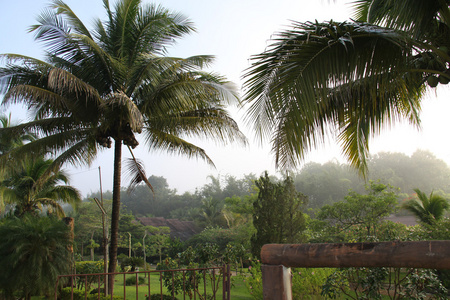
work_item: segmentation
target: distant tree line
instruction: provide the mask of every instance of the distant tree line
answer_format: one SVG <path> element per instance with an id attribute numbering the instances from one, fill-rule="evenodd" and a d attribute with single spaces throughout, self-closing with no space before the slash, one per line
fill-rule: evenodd
<path id="1" fill-rule="evenodd" d="M 414 189 L 419 189 L 427 193 L 434 192 L 450 193 L 450 169 L 448 165 L 429 151 L 418 150 L 410 156 L 402 153 L 380 153 L 372 156 L 368 161 L 369 171 L 366 180 L 362 179 L 349 165 L 335 161 L 331 161 L 321 164 L 312 162 L 307 164 L 297 172 L 291 174 L 296 190 L 308 196 L 308 209 L 317 209 L 327 204 L 332 204 L 343 199 L 350 190 L 361 193 L 365 191 L 365 186 L 370 180 L 383 182 L 399 188 L 401 193 L 412 194 Z M 180 194 L 174 189 L 170 188 L 166 178 L 152 175 L 148 178 L 154 189 L 154 194 L 144 185 L 138 186 L 130 195 L 124 188 L 121 195 L 123 203 L 131 213 L 137 216 L 149 216 L 193 220 L 209 206 L 206 216 L 211 217 L 214 212 L 224 207 L 225 198 L 249 196 L 254 192 L 254 182 L 260 174 L 248 174 L 239 179 L 233 176 L 208 176 L 209 182 L 203 186 L 196 189 L 194 193 L 188 192 Z M 87 198 L 99 197 L 99 193 L 93 193 Z M 105 192 L 105 198 L 111 198 L 110 192 Z M 227 221 L 222 220 L 222 225 Z M 277 178 L 272 175 L 273 180 Z"/>

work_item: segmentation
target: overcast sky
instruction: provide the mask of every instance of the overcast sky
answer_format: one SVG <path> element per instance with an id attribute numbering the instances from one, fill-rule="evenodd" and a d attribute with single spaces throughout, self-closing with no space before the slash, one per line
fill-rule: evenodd
<path id="1" fill-rule="evenodd" d="M 264 51 L 273 33 L 287 28 L 291 21 L 321 21 L 330 20 L 343 21 L 349 19 L 352 9 L 345 1 L 295 0 L 229 0 L 225 1 L 213 0 L 162 0 L 153 2 L 188 16 L 196 25 L 197 33 L 179 40 L 177 45 L 170 51 L 170 55 L 181 57 L 203 54 L 216 55 L 216 62 L 211 69 L 223 75 L 240 87 L 242 73 L 249 65 L 249 57 Z M 193 191 L 207 182 L 208 175 L 220 176 L 232 175 L 239 178 L 244 174 L 254 173 L 258 176 L 266 170 L 275 175 L 274 160 L 268 144 L 262 145 L 255 143 L 255 137 L 250 128 L 246 127 L 242 119 L 244 113 L 233 109 L 233 116 L 251 143 L 245 148 L 238 145 L 220 146 L 201 141 L 196 143 L 205 149 L 216 165 L 215 169 L 199 161 L 147 151 L 144 144 L 136 148 L 137 157 L 143 160 L 148 175 L 162 176 L 166 178 L 171 188 L 176 188 L 180 192 Z M 423 103 L 422 122 L 422 129 L 419 131 L 404 124 L 386 130 L 370 144 L 371 154 L 382 151 L 403 152 L 409 155 L 418 149 L 430 150 L 438 157 L 450 163 L 449 120 L 448 112 L 450 108 L 448 88 L 442 88 L 426 97 Z M 43 49 L 41 44 L 34 42 L 32 34 L 27 33 L 27 29 L 36 22 L 36 17 L 46 6 L 49 1 L 39 0 L 0 0 L 0 53 L 17 53 L 42 58 Z M 68 168 L 71 175 L 71 184 L 77 188 L 85 195 L 99 189 L 98 167 L 101 166 L 103 187 L 104 191 L 112 188 L 112 178 L 113 150 L 104 150 L 92 165 L 75 168 Z M 66 0 L 66 2 L 89 28 L 94 17 L 105 18 L 102 0 Z M 306 162 L 313 161 L 322 163 L 334 159 L 344 161 L 341 157 L 339 148 L 332 139 L 329 144 L 310 153 Z M 26 121 L 27 116 L 24 109 L 13 108 L 12 113 L 13 120 Z"/>

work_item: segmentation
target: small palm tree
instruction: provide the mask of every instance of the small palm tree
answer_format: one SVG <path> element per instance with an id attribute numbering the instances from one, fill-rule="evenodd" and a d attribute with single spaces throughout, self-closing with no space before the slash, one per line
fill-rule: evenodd
<path id="1" fill-rule="evenodd" d="M 32 141 L 36 139 L 36 135 L 31 132 L 25 132 L 20 135 L 8 135 L 0 133 L 0 155 L 8 152 L 12 149 L 21 146 L 26 142 Z M 8 116 L 4 115 L 0 115 L 0 128 L 8 128 L 16 125 L 11 122 L 11 114 Z"/>
<path id="2" fill-rule="evenodd" d="M 20 134 L 10 134 L 0 131 L 0 156 L 7 153 L 15 148 L 22 146 L 27 142 L 32 141 L 36 139 L 36 135 L 29 131 L 25 131 Z M 8 159 L 7 162 L 3 168 L 0 168 L 0 182 L 7 176 L 7 173 L 14 169 L 17 165 L 16 161 L 12 159 Z M 4 115 L 0 115 L 0 129 L 7 129 L 16 125 L 11 122 L 11 114 L 8 116 Z M 3 198 L 0 193 L 0 209 L 3 209 L 5 203 Z"/>
<path id="3" fill-rule="evenodd" d="M 14 217 L 3 219 L 0 225 L 0 268 L 3 270 L 0 273 L 0 290 L 2 290 L 5 296 L 19 296 L 23 299 L 31 299 L 31 296 L 51 295 L 54 291 L 57 275 L 68 274 L 70 270 L 72 262 L 70 248 L 71 250 L 72 241 L 70 231 L 68 227 L 63 221 L 47 217 L 39 217 L 28 215 L 21 219 Z"/>
<path id="4" fill-rule="evenodd" d="M 415 189 L 416 194 L 418 199 L 412 199 L 404 203 L 403 207 L 414 214 L 420 221 L 426 224 L 431 225 L 436 221 L 442 219 L 446 210 L 450 208 L 449 202 L 443 197 L 439 195 L 434 194 L 431 192 L 429 197 L 423 192 L 418 189 Z"/>
<path id="5" fill-rule="evenodd" d="M 53 161 L 41 158 L 27 160 L 16 166 L 4 180 L 0 182 L 0 191 L 3 199 L 6 203 L 14 205 L 14 214 L 19 217 L 23 217 L 26 214 L 37 214 L 46 208 L 49 213 L 54 213 L 59 217 L 64 217 L 65 214 L 61 204 L 66 203 L 74 205 L 81 201 L 81 196 L 78 190 L 68 185 L 68 178 L 64 171 L 60 170 L 49 173 L 47 171 Z"/>

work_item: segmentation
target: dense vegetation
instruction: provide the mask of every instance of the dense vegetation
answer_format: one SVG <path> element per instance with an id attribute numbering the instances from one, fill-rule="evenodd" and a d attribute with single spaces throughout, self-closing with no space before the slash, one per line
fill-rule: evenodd
<path id="1" fill-rule="evenodd" d="M 189 19 L 159 7 L 141 5 L 141 0 L 118 0 L 113 10 L 104 0 L 108 21 L 97 20 L 92 31 L 88 30 L 69 7 L 59 0 L 54 0 L 50 8 L 31 29 L 51 53 L 43 60 L 12 54 L 2 54 L 7 66 L 0 68 L 1 90 L 4 94 L 3 103 L 22 103 L 34 109 L 34 120 L 21 124 L 11 124 L 10 118 L 0 117 L 0 200 L 3 216 L 0 220 L 0 291 L 5 299 L 29 299 L 33 296 L 50 297 L 58 275 L 74 272 L 95 273 L 119 269 L 130 273 L 139 268 L 164 270 L 158 278 L 169 294 L 201 298 L 200 285 L 208 281 L 206 272 L 171 273 L 172 269 L 231 265 L 249 289 L 248 298 L 261 299 L 260 247 L 266 243 L 305 243 L 450 239 L 449 166 L 426 151 L 417 151 L 411 157 L 396 153 L 381 153 L 369 158 L 368 141 L 382 126 L 403 118 L 418 125 L 421 100 L 425 90 L 450 82 L 450 10 L 447 2 L 438 0 L 378 0 L 355 1 L 355 22 L 294 23 L 292 29 L 281 33 L 265 52 L 254 57 L 254 63 L 246 73 L 246 101 L 251 104 L 248 119 L 258 133 L 271 138 L 277 165 L 286 168 L 297 165 L 307 152 L 325 137 L 324 132 L 333 126 L 349 163 L 306 164 L 300 171 L 281 175 L 249 174 L 240 179 L 230 176 L 209 178 L 210 182 L 192 193 L 177 194 L 162 177 L 146 176 L 139 161 L 133 156 L 126 168 L 133 177 L 129 189 L 121 188 L 122 144 L 130 151 L 138 145 L 136 134 L 143 133 L 148 147 L 211 161 L 205 151 L 183 139 L 192 136 L 208 137 L 222 142 L 247 141 L 225 109 L 226 100 L 238 98 L 222 77 L 201 70 L 213 60 L 210 56 L 196 56 L 183 59 L 166 57 L 166 48 L 194 29 Z M 447 271 L 377 268 L 350 268 L 346 269 L 294 269 L 292 275 L 294 299 L 310 297 L 368 299 L 406 299 L 447 298 L 450 285 L 450 275 Z M 89 163 L 102 147 L 111 147 L 114 140 L 114 185 L 112 192 L 91 195 L 81 203 L 78 191 L 70 186 L 62 168 L 64 163 Z M 86 278 L 76 281 L 77 292 L 59 287 L 62 296 L 90 294 L 90 298 L 107 298 L 91 287 L 93 280 Z M 394 214 L 409 214 L 416 218 L 417 225 L 411 226 L 386 220 Z M 185 226 L 151 226 L 151 217 L 168 218 Z M 123 280 L 123 286 L 141 281 L 137 276 Z M 221 281 L 209 277 L 215 294 Z M 108 290 L 114 291 L 114 276 L 108 276 Z M 190 228 L 191 232 L 176 238 L 180 228 Z M 364 175 L 364 182 L 350 166 Z"/>

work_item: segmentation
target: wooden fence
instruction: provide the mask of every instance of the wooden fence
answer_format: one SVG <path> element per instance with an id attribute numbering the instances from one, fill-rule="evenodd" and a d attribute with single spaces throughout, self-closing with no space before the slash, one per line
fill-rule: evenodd
<path id="1" fill-rule="evenodd" d="M 424 241 L 406 242 L 395 241 L 391 242 L 363 243 L 308 244 L 268 244 L 263 246 L 261 252 L 263 291 L 263 300 L 292 300 L 290 267 L 297 267 L 313 268 L 320 267 L 399 267 L 438 269 L 450 269 L 450 241 Z"/>

